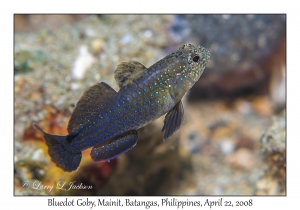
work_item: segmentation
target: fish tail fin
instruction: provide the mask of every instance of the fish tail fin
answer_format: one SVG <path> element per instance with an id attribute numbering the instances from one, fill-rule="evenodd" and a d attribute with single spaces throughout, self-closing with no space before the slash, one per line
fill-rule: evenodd
<path id="1" fill-rule="evenodd" d="M 34 127 L 39 130 L 43 133 L 48 147 L 48 152 L 50 156 L 52 161 L 59 167 L 65 171 L 71 172 L 72 171 L 77 170 L 81 160 L 82 154 L 81 152 L 77 153 L 72 153 L 67 150 L 66 150 L 64 145 L 67 141 L 67 136 L 62 136 L 52 135 L 45 132 L 38 126 L 35 124 L 33 124 Z"/>

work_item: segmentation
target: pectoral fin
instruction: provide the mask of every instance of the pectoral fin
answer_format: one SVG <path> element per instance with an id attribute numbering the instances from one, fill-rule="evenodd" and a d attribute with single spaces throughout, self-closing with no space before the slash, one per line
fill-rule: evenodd
<path id="1" fill-rule="evenodd" d="M 138 135 L 136 130 L 131 130 L 133 131 L 126 132 L 126 133 L 116 137 L 115 138 L 105 142 L 101 145 L 93 148 L 91 152 L 91 156 L 94 161 L 107 161 L 115 158 L 120 155 L 125 153 L 131 149 L 136 145 L 138 139 Z"/>
<path id="2" fill-rule="evenodd" d="M 179 101 L 166 115 L 164 121 L 164 125 L 161 132 L 165 131 L 164 136 L 164 141 L 170 137 L 181 125 L 183 120 L 184 112 L 183 106 L 181 101 Z"/>

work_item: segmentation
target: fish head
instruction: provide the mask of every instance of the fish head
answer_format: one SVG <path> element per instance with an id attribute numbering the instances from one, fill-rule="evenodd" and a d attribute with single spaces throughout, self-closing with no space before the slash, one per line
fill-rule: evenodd
<path id="1" fill-rule="evenodd" d="M 209 60 L 210 56 L 210 52 L 202 46 L 194 46 L 190 44 L 186 44 L 181 46 L 178 51 L 171 55 L 171 58 L 174 59 L 172 63 L 174 65 L 169 69 L 175 69 L 169 73 L 171 77 L 173 82 L 170 87 L 170 91 L 172 98 L 176 101 L 180 100 L 187 91 L 198 81 L 204 70 Z"/>
<path id="2" fill-rule="evenodd" d="M 190 44 L 186 44 L 182 46 L 179 49 L 182 59 L 180 59 L 181 63 L 183 64 L 184 68 L 181 68 L 181 72 L 176 76 L 181 76 L 181 74 L 185 75 L 187 85 L 188 85 L 190 89 L 193 84 L 198 81 L 204 70 L 208 62 L 210 57 L 210 53 L 208 50 L 201 46 L 194 46 Z"/>

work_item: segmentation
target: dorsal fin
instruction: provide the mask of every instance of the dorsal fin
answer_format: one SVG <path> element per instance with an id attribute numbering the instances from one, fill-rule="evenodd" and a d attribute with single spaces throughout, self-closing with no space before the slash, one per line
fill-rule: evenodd
<path id="1" fill-rule="evenodd" d="M 123 62 L 117 66 L 117 68 L 114 73 L 115 74 L 114 76 L 116 81 L 120 88 L 121 88 L 131 83 L 142 75 L 147 71 L 147 68 L 142 64 L 136 61 L 131 61 L 127 62 Z"/>
<path id="2" fill-rule="evenodd" d="M 102 113 L 104 109 L 112 100 L 117 94 L 117 92 L 108 85 L 106 83 L 102 82 L 103 83 L 98 83 L 90 87 L 81 97 L 77 103 L 70 120 L 68 126 L 68 130 L 69 134 L 73 134 L 78 132 L 83 127 L 91 122 Z"/>

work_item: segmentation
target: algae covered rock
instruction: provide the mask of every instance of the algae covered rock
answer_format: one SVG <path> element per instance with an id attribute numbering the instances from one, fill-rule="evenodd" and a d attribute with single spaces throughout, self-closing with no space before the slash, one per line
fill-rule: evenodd
<path id="1" fill-rule="evenodd" d="M 285 195 L 286 193 L 286 115 L 285 110 L 277 117 L 274 116 L 273 123 L 266 131 L 261 138 L 261 151 L 263 155 L 265 162 L 265 169 L 264 174 L 261 179 L 257 183 L 257 195 Z"/>

